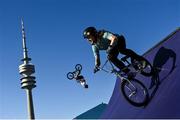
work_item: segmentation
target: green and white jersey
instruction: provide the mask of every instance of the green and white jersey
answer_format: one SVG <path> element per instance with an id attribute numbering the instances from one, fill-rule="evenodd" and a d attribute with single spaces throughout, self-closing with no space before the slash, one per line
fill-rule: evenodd
<path id="1" fill-rule="evenodd" d="M 112 39 L 115 35 L 107 31 L 101 31 L 103 32 L 101 36 L 100 35 L 100 39 L 99 37 L 98 40 L 96 44 L 92 45 L 92 49 L 94 56 L 100 55 L 99 54 L 99 50 L 107 50 L 109 45 L 110 45 L 110 41 L 111 43 L 110 39 Z"/>

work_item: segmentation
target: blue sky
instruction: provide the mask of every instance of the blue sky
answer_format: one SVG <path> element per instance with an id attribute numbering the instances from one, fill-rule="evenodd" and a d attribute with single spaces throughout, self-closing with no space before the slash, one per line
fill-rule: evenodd
<path id="1" fill-rule="evenodd" d="M 112 93 L 116 79 L 114 76 L 101 72 L 93 75 L 94 60 L 91 48 L 87 41 L 83 39 L 82 35 L 83 29 L 89 26 L 94 26 L 100 29 L 106 29 L 115 33 L 123 34 L 127 40 L 127 47 L 132 49 L 139 54 L 142 54 L 180 26 L 180 0 L 15 0 L 0 0 L 0 119 L 7 118 L 27 118 L 26 97 L 25 91 L 20 89 L 20 76 L 18 72 L 18 66 L 23 63 L 20 61 L 23 56 L 22 52 L 21 17 L 23 17 L 24 21 L 27 40 L 27 45 L 32 62 L 36 68 L 35 77 L 36 75 L 37 87 L 33 91 L 34 103 L 36 118 L 42 119 L 45 118 L 67 118 L 71 119 L 91 108 L 103 102 L 108 103 Z M 78 63 L 83 64 L 83 69 L 82 73 L 86 78 L 89 85 L 89 89 L 84 89 L 74 81 L 69 81 L 66 77 L 66 73 L 74 70 L 74 66 Z M 105 52 L 101 54 L 102 64 L 106 57 Z"/>

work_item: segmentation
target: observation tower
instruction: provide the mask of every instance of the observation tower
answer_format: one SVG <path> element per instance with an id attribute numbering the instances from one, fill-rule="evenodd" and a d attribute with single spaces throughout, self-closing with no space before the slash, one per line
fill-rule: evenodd
<path id="1" fill-rule="evenodd" d="M 23 58 L 22 60 L 23 62 L 24 63 L 19 66 L 19 72 L 21 76 L 21 88 L 26 90 L 27 98 L 28 115 L 28 117 L 30 120 L 35 119 L 33 103 L 32 90 L 32 89 L 36 87 L 35 82 L 36 84 L 35 77 L 35 76 L 31 75 L 35 73 L 35 67 L 31 62 L 30 64 L 31 58 L 28 57 L 28 51 L 26 45 L 26 39 L 24 25 L 23 20 L 21 20 L 22 30 L 22 34 L 23 50 Z"/>

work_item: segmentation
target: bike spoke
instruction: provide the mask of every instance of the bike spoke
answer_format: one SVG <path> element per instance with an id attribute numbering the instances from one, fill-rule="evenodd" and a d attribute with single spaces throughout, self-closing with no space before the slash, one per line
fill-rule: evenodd
<path id="1" fill-rule="evenodd" d="M 138 84 L 135 82 L 131 81 L 130 83 L 126 82 L 125 88 L 126 90 L 125 91 L 126 93 L 124 94 L 126 94 L 128 98 L 137 103 L 140 103 L 144 101 L 145 100 L 146 92 L 145 92 L 143 87 L 142 87 Z M 136 89 L 134 89 L 135 86 Z"/>

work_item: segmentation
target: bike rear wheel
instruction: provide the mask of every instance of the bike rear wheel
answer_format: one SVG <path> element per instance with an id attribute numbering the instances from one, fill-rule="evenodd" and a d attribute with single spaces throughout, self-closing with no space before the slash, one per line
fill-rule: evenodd
<path id="1" fill-rule="evenodd" d="M 145 106 L 147 104 L 149 97 L 148 91 L 146 87 L 144 86 L 145 85 L 138 80 L 134 79 L 130 81 L 124 80 L 121 84 L 121 90 L 123 95 L 128 102 L 133 105 L 138 107 L 143 106 Z"/>
<path id="2" fill-rule="evenodd" d="M 136 70 L 140 70 L 140 73 L 145 76 L 152 76 L 153 72 L 153 68 L 150 62 L 143 57 L 141 57 L 141 61 L 139 61 L 133 58 L 131 58 L 131 62 L 133 66 Z"/>

